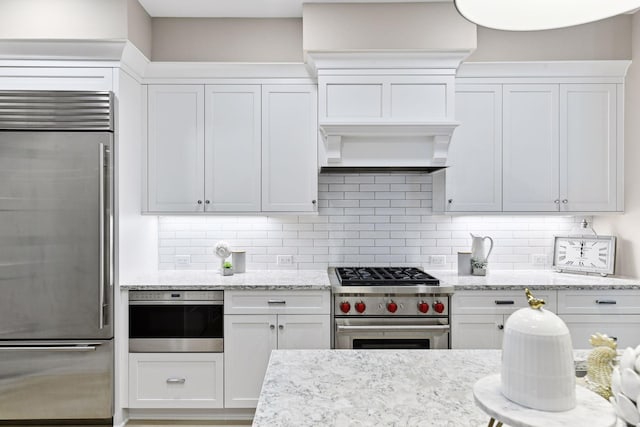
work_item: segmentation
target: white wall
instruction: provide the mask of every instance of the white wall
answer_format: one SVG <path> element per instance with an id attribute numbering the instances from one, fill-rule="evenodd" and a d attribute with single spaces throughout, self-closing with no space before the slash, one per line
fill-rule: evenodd
<path id="1" fill-rule="evenodd" d="M 632 15 L 622 15 L 592 23 L 561 29 L 545 31 L 525 32 L 499 31 L 478 26 L 477 35 L 477 50 L 469 57 L 467 61 L 524 61 L 547 60 L 570 60 L 629 59 L 631 55 L 631 33 Z"/>
<path id="2" fill-rule="evenodd" d="M 137 0 L 127 0 L 127 30 L 128 38 L 147 58 L 151 58 L 152 34 L 152 23 L 151 18 Z"/>
<path id="3" fill-rule="evenodd" d="M 452 3 L 346 3 L 337 4 L 323 3 L 308 3 L 303 5 L 303 42 L 305 51 L 326 50 L 374 49 L 472 49 L 476 47 L 476 36 L 475 25 L 470 23 L 458 14 Z"/>
<path id="4" fill-rule="evenodd" d="M 491 269 L 526 269 L 550 267 L 554 235 L 570 231 L 582 219 L 563 216 L 431 216 L 432 196 L 432 177 L 424 174 L 324 174 L 319 177 L 319 215 L 275 217 L 221 216 L 194 217 L 174 216 L 159 218 L 160 269 L 184 268 L 176 265 L 176 255 L 190 255 L 192 269 L 219 269 L 219 260 L 213 252 L 217 241 L 225 239 L 235 250 L 247 250 L 247 266 L 251 269 L 325 269 L 329 265 L 418 265 L 430 269 L 456 269 L 457 251 L 470 251 L 471 245 L 470 232 L 494 237 L 495 246 L 488 263 Z M 294 255 L 293 266 L 276 265 L 277 255 Z M 446 265 L 437 267 L 429 264 L 430 255 L 445 255 Z M 533 265 L 533 255 L 546 254 L 548 262 L 545 266 Z"/>
<path id="5" fill-rule="evenodd" d="M 618 237 L 616 268 L 616 274 L 620 274 L 635 277 L 640 277 L 640 166 L 640 122 L 638 118 L 640 114 L 640 12 L 636 12 L 633 16 L 632 23 L 632 58 L 633 62 L 627 74 L 625 90 L 625 202 L 625 214 L 620 216 L 597 217 L 594 221 L 594 228 L 601 234 L 612 234 Z"/>
<path id="6" fill-rule="evenodd" d="M 126 39 L 127 35 L 126 12 L 126 0 L 0 0 L 0 39 Z"/>
<path id="7" fill-rule="evenodd" d="M 151 60 L 156 61 L 216 61 L 239 62 L 302 62 L 302 20 L 295 18 L 271 19 L 255 19 L 247 18 L 225 19 L 185 18 L 153 18 L 152 23 L 152 31 L 153 35 Z"/>

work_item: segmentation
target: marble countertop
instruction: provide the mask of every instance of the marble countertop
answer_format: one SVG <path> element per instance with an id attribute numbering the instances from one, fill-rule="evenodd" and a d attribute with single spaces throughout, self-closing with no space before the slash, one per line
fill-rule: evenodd
<path id="1" fill-rule="evenodd" d="M 489 270 L 486 276 L 458 276 L 457 272 L 444 270 L 440 271 L 435 270 L 429 272 L 440 280 L 441 284 L 453 286 L 456 291 L 465 290 L 521 290 L 527 287 L 533 290 L 551 289 L 555 290 L 570 289 L 574 290 L 579 289 L 602 290 L 611 289 L 640 289 L 640 280 L 631 278 L 611 276 L 604 277 L 597 275 L 588 275 L 569 273 L 561 273 L 550 270 Z"/>
<path id="2" fill-rule="evenodd" d="M 222 277 L 218 271 L 210 270 L 165 270 L 150 273 L 131 280 L 126 280 L 119 286 L 126 289 L 203 289 L 256 289 L 273 290 L 296 289 L 330 289 L 331 285 L 326 270 L 273 270 L 251 271 Z M 640 280 L 613 276 L 607 277 L 562 273 L 546 270 L 507 270 L 489 271 L 487 276 L 458 276 L 456 272 L 447 270 L 430 270 L 427 266 L 423 269 L 439 279 L 442 285 L 453 286 L 455 291 L 470 290 L 521 290 L 528 286 L 531 290 L 552 289 L 589 289 L 593 290 L 606 289 L 640 289 Z"/>
<path id="3" fill-rule="evenodd" d="M 186 270 L 160 271 L 141 276 L 133 280 L 126 281 L 120 285 L 121 288 L 136 290 L 154 289 L 163 290 L 170 289 L 199 290 L 203 289 L 214 290 L 288 290 L 292 289 L 329 290 L 331 287 L 326 270 L 276 270 L 250 271 L 229 276 L 222 276 L 218 271 L 208 270 L 191 271 Z"/>
<path id="4" fill-rule="evenodd" d="M 489 417 L 474 404 L 473 386 L 480 378 L 500 372 L 500 350 L 432 350 L 426 351 L 404 350 L 274 350 L 271 356 L 253 423 L 253 427 L 356 426 L 419 426 L 478 427 L 487 425 Z M 585 351 L 577 351 L 577 357 L 585 357 Z"/>

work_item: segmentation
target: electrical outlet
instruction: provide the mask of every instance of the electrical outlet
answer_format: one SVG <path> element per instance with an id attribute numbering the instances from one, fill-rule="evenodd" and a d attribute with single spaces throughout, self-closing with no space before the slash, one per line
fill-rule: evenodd
<path id="1" fill-rule="evenodd" d="M 175 258 L 175 262 L 177 266 L 186 266 L 190 264 L 190 255 L 176 255 Z"/>
<path id="2" fill-rule="evenodd" d="M 430 264 L 435 266 L 436 265 L 445 265 L 446 261 L 446 257 L 443 255 L 431 255 L 430 260 Z"/>
<path id="3" fill-rule="evenodd" d="M 536 255 L 532 255 L 532 263 L 535 265 L 546 265 L 547 261 L 547 256 L 543 254 L 534 254 Z"/>
<path id="4" fill-rule="evenodd" d="M 278 255 L 277 258 L 277 264 L 280 265 L 292 265 L 293 263 L 293 255 Z"/>

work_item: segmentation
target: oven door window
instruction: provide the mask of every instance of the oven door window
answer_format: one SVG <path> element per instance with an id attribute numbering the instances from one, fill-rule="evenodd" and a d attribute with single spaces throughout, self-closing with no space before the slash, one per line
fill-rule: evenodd
<path id="1" fill-rule="evenodd" d="M 167 339 L 172 338 L 223 338 L 223 305 L 191 305 L 169 304 L 167 305 L 129 305 L 129 337 L 150 339 L 155 338 Z"/>
<path id="2" fill-rule="evenodd" d="M 353 339 L 352 342 L 353 349 L 397 349 L 420 350 L 430 349 L 431 348 L 429 339 Z"/>

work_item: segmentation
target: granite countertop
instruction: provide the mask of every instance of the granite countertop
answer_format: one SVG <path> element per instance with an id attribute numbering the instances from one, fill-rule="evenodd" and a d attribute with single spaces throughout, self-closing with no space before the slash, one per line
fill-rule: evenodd
<path id="1" fill-rule="evenodd" d="M 486 426 L 490 418 L 474 404 L 473 386 L 480 378 L 500 372 L 501 350 L 432 350 L 426 351 L 404 350 L 274 350 L 271 356 L 253 423 L 253 427 L 356 426 L 422 426 L 475 427 Z M 586 351 L 576 351 L 576 358 L 586 357 Z"/>
<path id="2" fill-rule="evenodd" d="M 560 273 L 550 270 L 489 270 L 486 276 L 459 276 L 453 271 L 436 271 L 429 272 L 440 280 L 441 284 L 453 286 L 455 291 L 468 290 L 521 290 L 527 287 L 533 290 L 541 290 L 545 289 L 558 290 L 566 289 L 571 290 L 581 289 L 590 290 L 635 289 L 640 289 L 640 280 L 630 278 L 610 276 L 604 277 L 597 275 L 589 275 L 566 273 Z"/>
<path id="3" fill-rule="evenodd" d="M 292 290 L 327 290 L 331 288 L 326 270 L 276 270 L 250 271 L 229 276 L 222 276 L 218 271 L 210 270 L 191 271 L 187 270 L 177 270 L 173 271 L 160 271 L 141 276 L 136 279 L 123 282 L 120 287 L 125 289 L 138 290 L 156 289 L 161 290 L 171 289 L 198 290 L 204 289 L 211 290 Z"/>
<path id="4" fill-rule="evenodd" d="M 273 270 L 251 271 L 222 277 L 219 272 L 214 270 L 164 270 L 143 275 L 133 280 L 122 281 L 121 288 L 134 290 L 145 289 L 227 289 L 248 289 L 281 290 L 309 289 L 322 290 L 331 288 L 326 270 Z M 455 291 L 470 290 L 521 290 L 527 287 L 533 290 L 551 289 L 555 290 L 570 289 L 608 290 L 613 289 L 640 289 L 640 280 L 611 276 L 607 277 L 562 273 L 546 270 L 490 270 L 486 276 L 458 276 L 457 272 L 448 270 L 430 270 L 428 265 L 423 269 L 439 279 L 442 285 L 453 286 Z"/>

